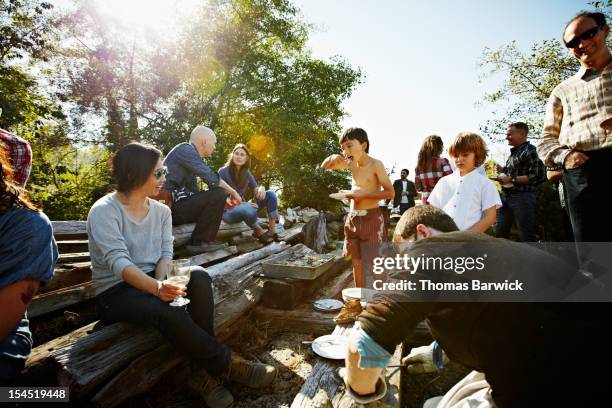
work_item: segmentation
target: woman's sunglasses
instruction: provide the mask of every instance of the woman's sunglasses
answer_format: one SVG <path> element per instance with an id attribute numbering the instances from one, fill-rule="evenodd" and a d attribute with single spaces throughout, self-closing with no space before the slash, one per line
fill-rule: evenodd
<path id="1" fill-rule="evenodd" d="M 153 174 L 157 180 L 161 179 L 161 178 L 166 176 L 168 172 L 168 170 L 166 166 L 164 166 L 157 169 L 153 172 Z"/>
<path id="2" fill-rule="evenodd" d="M 571 40 L 570 41 L 565 43 L 566 47 L 572 49 L 578 47 L 581 41 L 586 40 L 592 39 L 599 31 L 601 28 L 600 26 L 596 26 L 592 28 L 575 37 Z"/>

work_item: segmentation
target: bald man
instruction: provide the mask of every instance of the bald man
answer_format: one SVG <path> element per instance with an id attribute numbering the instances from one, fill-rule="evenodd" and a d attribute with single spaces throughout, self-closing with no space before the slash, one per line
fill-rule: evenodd
<path id="1" fill-rule="evenodd" d="M 225 244 L 215 243 L 214 239 L 218 232 L 226 200 L 228 194 L 240 202 L 241 196 L 230 186 L 220 179 L 219 175 L 208 167 L 202 159 L 211 156 L 215 149 L 217 138 L 212 130 L 204 126 L 196 126 L 191 133 L 189 143 L 182 143 L 174 147 L 165 159 L 164 165 L 169 169 L 163 189 L 172 192 L 172 212 L 173 224 L 178 225 L 196 222 L 196 226 L 186 250 L 191 254 L 195 254 L 212 251 L 222 248 Z M 197 176 L 208 185 L 208 190 L 200 191 L 197 182 Z"/>

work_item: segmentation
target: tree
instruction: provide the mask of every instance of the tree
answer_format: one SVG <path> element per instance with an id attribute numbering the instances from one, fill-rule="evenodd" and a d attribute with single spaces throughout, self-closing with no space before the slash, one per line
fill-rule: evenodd
<path id="1" fill-rule="evenodd" d="M 558 39 L 542 40 L 533 44 L 528 52 L 522 52 L 515 41 L 495 49 L 485 48 L 478 64 L 482 71 L 481 81 L 493 75 L 501 74 L 506 77 L 500 89 L 484 94 L 482 104 L 489 104 L 501 110 L 493 112 L 494 118 L 481 125 L 481 131 L 493 141 L 504 140 L 507 123 L 522 121 L 530 125 L 532 135 L 540 135 L 542 128 L 546 103 L 553 89 L 561 82 L 577 72 L 579 68 L 579 63 L 567 51 Z M 612 10 L 612 0 L 591 2 L 592 6 L 609 15 Z"/>

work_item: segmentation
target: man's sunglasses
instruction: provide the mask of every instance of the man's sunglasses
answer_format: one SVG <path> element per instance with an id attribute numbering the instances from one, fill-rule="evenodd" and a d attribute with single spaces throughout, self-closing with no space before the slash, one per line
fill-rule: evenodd
<path id="1" fill-rule="evenodd" d="M 166 176 L 168 172 L 168 170 L 166 166 L 164 166 L 157 169 L 153 172 L 153 174 L 157 180 L 161 179 L 161 178 Z"/>
<path id="2" fill-rule="evenodd" d="M 592 39 L 599 31 L 601 28 L 600 26 L 596 26 L 592 28 L 575 37 L 571 40 L 570 41 L 565 43 L 566 47 L 572 49 L 577 48 L 581 42 L 581 41 L 586 40 Z"/>

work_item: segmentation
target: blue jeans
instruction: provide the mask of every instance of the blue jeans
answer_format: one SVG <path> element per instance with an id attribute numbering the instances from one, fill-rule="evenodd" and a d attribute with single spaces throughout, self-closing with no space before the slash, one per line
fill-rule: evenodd
<path id="1" fill-rule="evenodd" d="M 501 238 L 508 238 L 512 226 L 515 220 L 521 241 L 526 242 L 537 242 L 535 231 L 535 219 L 536 193 L 513 190 L 504 190 L 502 197 L 503 206 L 497 210 L 497 218 L 495 228 L 496 237 Z"/>
<path id="2" fill-rule="evenodd" d="M 223 215 L 223 220 L 227 223 L 237 223 L 243 221 L 251 228 L 257 224 L 257 209 L 248 203 L 241 203 L 241 204 L 225 211 Z M 278 200 L 275 192 L 267 191 L 264 200 L 255 200 L 259 208 L 266 208 L 269 220 L 274 220 L 278 221 Z"/>
<path id="3" fill-rule="evenodd" d="M 123 282 L 104 292 L 97 297 L 98 313 L 105 322 L 126 322 L 153 327 L 159 331 L 166 340 L 171 345 L 197 367 L 204 368 L 211 375 L 218 376 L 229 366 L 230 358 L 230 351 L 226 346 L 218 342 L 214 334 L 214 303 L 212 289 L 212 280 L 202 267 L 194 267 L 190 281 L 187 286 L 187 296 L 191 301 L 187 307 L 174 307 L 152 295 Z"/>
<path id="4" fill-rule="evenodd" d="M 15 327 L 4 339 L 0 340 L 0 386 L 7 386 L 12 385 L 14 381 L 20 374 L 31 351 L 33 342 L 31 333 L 29 329 L 29 322 L 25 314 Z"/>

